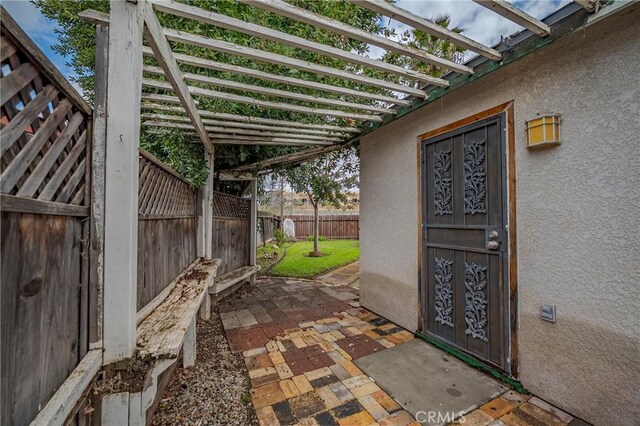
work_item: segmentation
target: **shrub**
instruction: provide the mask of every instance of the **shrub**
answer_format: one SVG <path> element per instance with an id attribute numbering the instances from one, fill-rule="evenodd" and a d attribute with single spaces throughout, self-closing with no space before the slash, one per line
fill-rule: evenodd
<path id="1" fill-rule="evenodd" d="M 274 232 L 274 236 L 278 245 L 281 245 L 285 243 L 286 242 L 286 238 L 283 230 L 279 228 L 276 228 Z"/>
<path id="2" fill-rule="evenodd" d="M 318 237 L 318 241 L 326 241 L 327 239 L 326 237 L 320 236 Z M 307 239 L 309 240 L 307 241 L 313 241 L 314 238 L 312 234 L 310 234 Z"/>

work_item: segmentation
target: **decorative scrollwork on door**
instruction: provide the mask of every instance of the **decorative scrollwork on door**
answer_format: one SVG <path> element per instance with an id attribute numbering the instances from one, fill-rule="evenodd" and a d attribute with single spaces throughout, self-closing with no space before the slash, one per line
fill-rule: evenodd
<path id="1" fill-rule="evenodd" d="M 443 150 L 434 153 L 434 173 L 435 177 L 434 182 L 434 203 L 435 207 L 434 212 L 435 215 L 443 215 L 452 214 L 452 193 L 451 162 L 451 150 Z"/>
<path id="2" fill-rule="evenodd" d="M 464 333 L 488 343 L 488 338 L 485 328 L 488 322 L 487 317 L 487 301 L 484 290 L 487 285 L 486 273 L 487 267 L 479 264 L 465 262 L 465 285 L 466 289 L 465 298 L 465 319 L 467 327 Z"/>
<path id="3" fill-rule="evenodd" d="M 465 141 L 463 153 L 464 165 L 464 202 L 465 214 L 471 214 L 486 213 L 486 151 L 485 153 L 486 139 L 472 141 Z"/>
<path id="4" fill-rule="evenodd" d="M 452 317 L 453 310 L 452 295 L 453 297 L 452 284 L 453 273 L 452 269 L 453 261 L 445 258 L 435 256 L 435 310 L 436 312 L 435 321 L 447 326 L 454 327 Z"/>

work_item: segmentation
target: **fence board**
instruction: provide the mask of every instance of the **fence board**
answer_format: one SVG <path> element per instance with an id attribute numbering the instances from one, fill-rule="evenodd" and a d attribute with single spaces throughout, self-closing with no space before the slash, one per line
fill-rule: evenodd
<path id="1" fill-rule="evenodd" d="M 227 273 L 244 266 L 248 266 L 250 262 L 250 227 L 249 218 L 251 199 L 238 197 L 218 192 L 213 192 L 213 257 L 222 259 L 221 265 L 218 271 L 218 276 Z"/>
<path id="2" fill-rule="evenodd" d="M 319 236 L 331 239 L 359 239 L 359 215 L 337 214 L 332 215 L 320 215 Z M 309 235 L 313 235 L 314 218 L 313 215 L 286 215 L 284 219 L 289 218 L 294 221 L 295 229 L 295 234 L 297 239 L 306 239 Z"/>
<path id="3" fill-rule="evenodd" d="M 139 163 L 139 197 L 137 291 L 137 310 L 141 309 L 155 297 L 197 257 L 196 237 L 197 233 L 196 208 L 196 192 L 185 179 L 149 153 L 141 149 Z"/>
<path id="4" fill-rule="evenodd" d="M 137 309 L 140 310 L 158 294 L 177 276 L 190 264 L 196 259 L 196 232 L 197 226 L 195 217 L 188 217 L 184 218 L 160 219 L 139 219 L 138 226 L 138 276 Z"/>
<path id="5" fill-rule="evenodd" d="M 2 263 L 1 276 L 2 306 L 2 424 L 27 425 L 35 416 L 39 407 L 44 405 L 79 362 L 79 351 L 78 331 L 79 326 L 78 289 L 81 278 L 81 218 L 66 216 L 52 216 L 2 212 Z"/>

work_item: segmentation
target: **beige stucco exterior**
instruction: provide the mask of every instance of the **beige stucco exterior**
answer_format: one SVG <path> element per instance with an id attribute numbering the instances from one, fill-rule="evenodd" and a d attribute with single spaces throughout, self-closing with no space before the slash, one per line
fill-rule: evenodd
<path id="1" fill-rule="evenodd" d="M 519 378 L 528 390 L 581 418 L 597 424 L 636 424 L 640 415 L 640 236 L 640 7 L 635 6 L 565 38 L 454 92 L 362 138 L 361 146 L 361 304 L 413 331 L 419 324 L 418 263 L 418 135 L 513 100 L 515 113 L 515 152 L 517 197 L 518 339 Z M 562 146 L 542 151 L 527 151 L 523 123 L 541 112 L 560 113 L 562 118 Z M 539 307 L 544 303 L 557 304 L 557 324 L 541 321 Z"/>

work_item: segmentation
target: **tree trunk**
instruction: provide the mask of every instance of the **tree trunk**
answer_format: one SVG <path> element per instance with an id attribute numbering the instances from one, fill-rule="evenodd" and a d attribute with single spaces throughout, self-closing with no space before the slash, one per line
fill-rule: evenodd
<path id="1" fill-rule="evenodd" d="M 313 251 L 317 253 L 319 252 L 318 246 L 319 224 L 319 219 L 318 204 L 317 202 L 314 206 L 314 247 Z"/>
<path id="2" fill-rule="evenodd" d="M 284 218 L 284 207 L 285 203 L 284 194 L 284 178 L 280 178 L 280 206 L 279 227 L 284 230 L 284 224 L 283 226 Z"/>
<path id="3" fill-rule="evenodd" d="M 323 255 L 319 250 L 318 244 L 319 234 L 319 202 L 313 203 L 314 211 L 314 217 L 313 240 L 314 242 L 313 247 L 313 251 L 308 254 L 312 257 L 319 257 Z"/>

